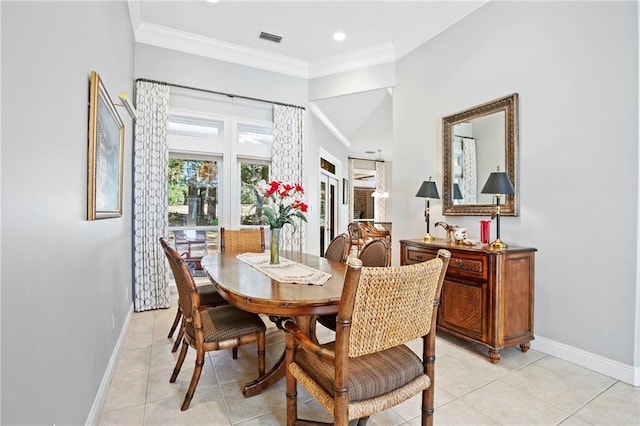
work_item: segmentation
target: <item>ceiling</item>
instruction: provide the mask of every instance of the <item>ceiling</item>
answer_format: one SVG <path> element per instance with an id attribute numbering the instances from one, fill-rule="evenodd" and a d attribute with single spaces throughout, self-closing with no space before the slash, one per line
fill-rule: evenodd
<path id="1" fill-rule="evenodd" d="M 487 0 L 362 1 L 256 1 L 220 0 L 217 4 L 202 0 L 174 1 L 128 0 L 129 8 L 136 41 L 278 72 L 304 78 L 313 78 L 394 61 L 483 5 Z M 381 149 L 383 159 L 392 159 L 391 90 L 384 89 L 316 101 L 309 107 L 347 147 L 350 155 L 366 158 L 378 158 Z M 282 36 L 282 41 L 278 43 L 259 39 L 260 31 Z M 347 35 L 343 42 L 335 42 L 332 37 L 337 30 Z"/>

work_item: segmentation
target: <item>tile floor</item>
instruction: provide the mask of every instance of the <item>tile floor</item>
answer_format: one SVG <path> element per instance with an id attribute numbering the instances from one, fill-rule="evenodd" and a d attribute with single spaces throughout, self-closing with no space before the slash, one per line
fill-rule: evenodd
<path id="1" fill-rule="evenodd" d="M 441 332 L 437 341 L 435 425 L 640 425 L 640 389 L 532 349 L 525 354 L 514 348 L 504 349 L 501 361 L 495 365 L 488 362 L 482 348 L 450 337 Z M 240 347 L 238 360 L 232 360 L 230 350 L 210 352 L 191 406 L 187 411 L 181 412 L 180 407 L 193 370 L 194 351 L 190 349 L 177 381 L 171 385 L 169 380 L 176 358 L 170 351 L 173 340 L 166 337 L 176 309 L 134 313 L 122 352 L 109 388 L 98 425 L 285 425 L 285 394 L 284 379 L 257 396 L 245 399 L 240 388 L 257 374 L 255 344 Z M 369 425 L 419 425 L 419 398 L 415 398 L 370 418 Z M 267 369 L 272 365 L 284 348 L 284 334 L 264 318 L 268 326 L 267 343 Z M 298 406 L 302 417 L 330 422 L 331 417 L 299 387 L 299 398 L 306 400 Z M 328 340 L 333 334 L 325 329 L 318 332 L 320 341 Z M 419 350 L 420 342 L 416 341 L 413 349 Z"/>

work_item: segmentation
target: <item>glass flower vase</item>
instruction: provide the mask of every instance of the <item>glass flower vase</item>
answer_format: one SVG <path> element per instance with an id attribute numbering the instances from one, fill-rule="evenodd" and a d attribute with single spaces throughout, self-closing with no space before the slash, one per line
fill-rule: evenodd
<path id="1" fill-rule="evenodd" d="M 270 264 L 279 264 L 280 262 L 279 256 L 280 250 L 280 234 L 281 228 L 271 228 L 270 245 Z"/>

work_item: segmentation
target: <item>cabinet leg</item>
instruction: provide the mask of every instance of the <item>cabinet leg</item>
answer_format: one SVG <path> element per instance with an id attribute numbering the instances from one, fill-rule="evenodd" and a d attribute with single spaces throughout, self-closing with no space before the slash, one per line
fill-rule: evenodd
<path id="1" fill-rule="evenodd" d="M 495 364 L 501 359 L 501 355 L 499 350 L 491 349 L 489 349 L 488 353 L 489 361 L 494 364 Z"/>
<path id="2" fill-rule="evenodd" d="M 530 348 L 530 342 L 526 342 L 519 345 L 520 348 L 523 353 L 526 353 Z"/>

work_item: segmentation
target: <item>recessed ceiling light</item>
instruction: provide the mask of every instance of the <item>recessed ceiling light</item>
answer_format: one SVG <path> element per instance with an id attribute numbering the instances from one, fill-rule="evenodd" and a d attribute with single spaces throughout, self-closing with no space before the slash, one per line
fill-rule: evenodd
<path id="1" fill-rule="evenodd" d="M 340 32 L 337 32 L 333 35 L 333 39 L 336 41 L 341 41 L 345 40 L 346 36 L 344 33 Z"/>
<path id="2" fill-rule="evenodd" d="M 212 3 L 216 3 L 220 0 L 206 0 L 206 2 Z"/>

